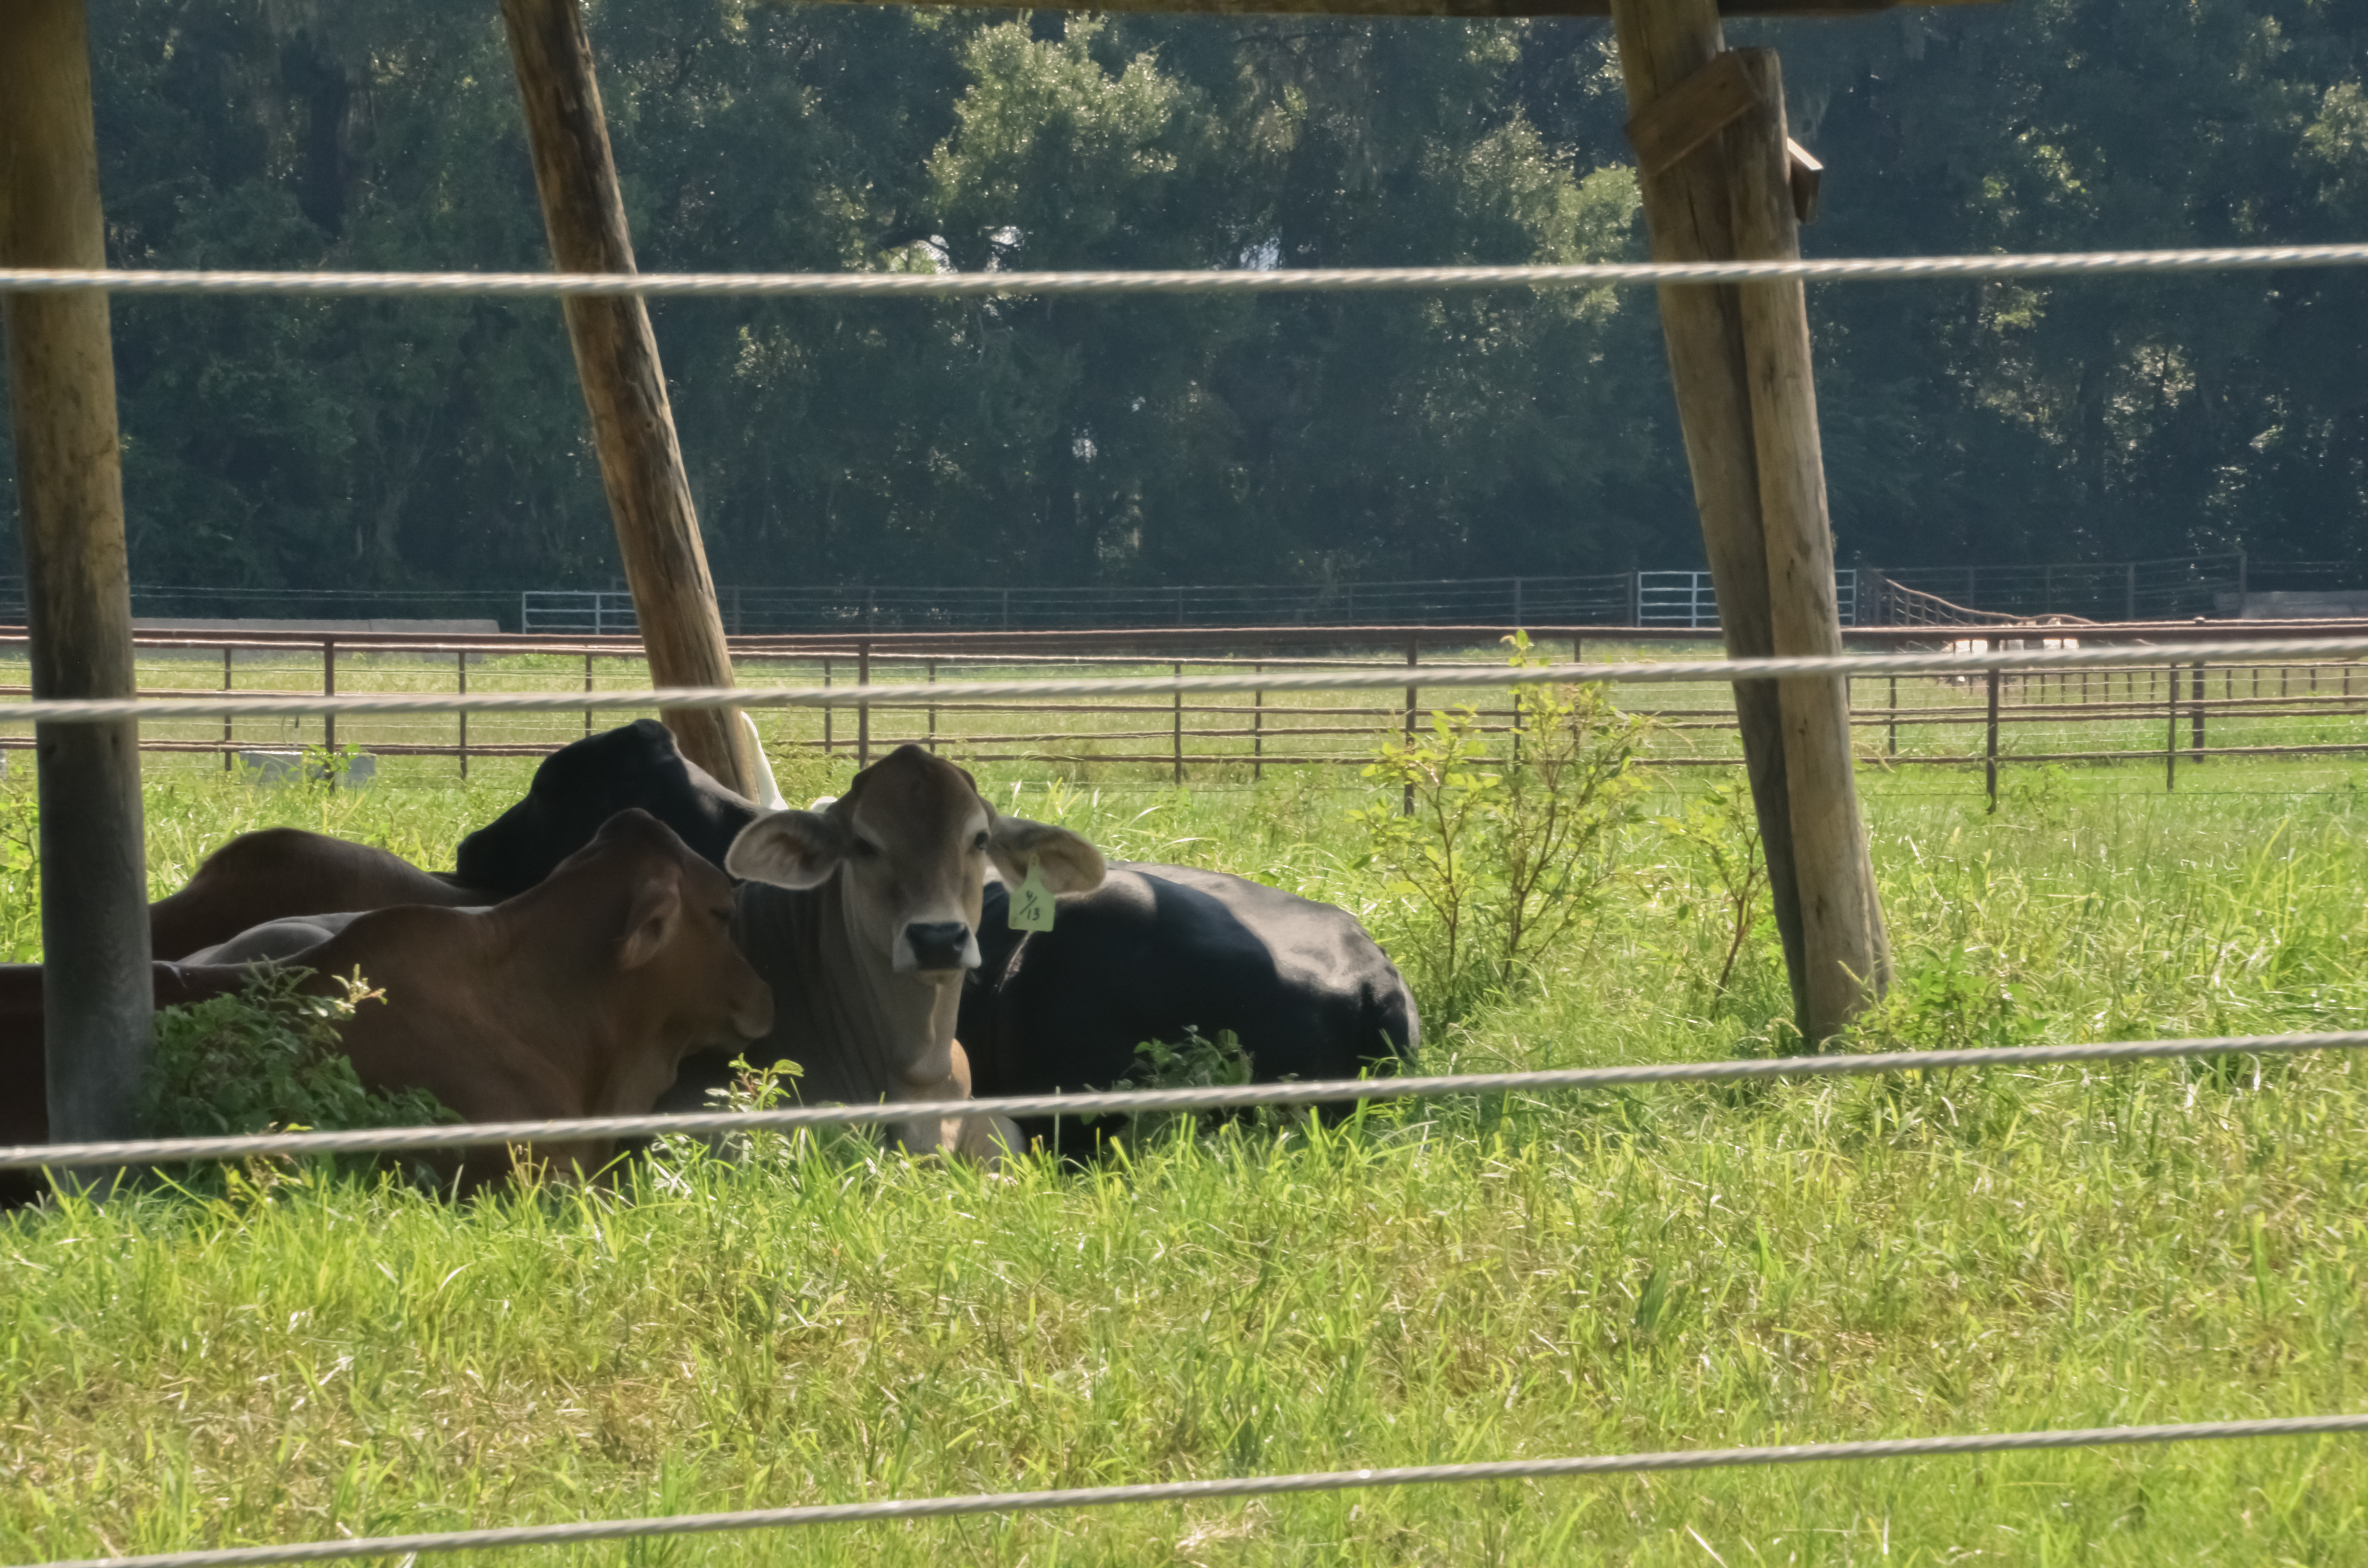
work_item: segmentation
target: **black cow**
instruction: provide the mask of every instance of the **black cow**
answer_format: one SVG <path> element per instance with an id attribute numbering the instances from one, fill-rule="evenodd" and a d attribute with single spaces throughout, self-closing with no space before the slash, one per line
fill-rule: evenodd
<path id="1" fill-rule="evenodd" d="M 1053 930 L 1029 934 L 1009 929 L 1007 888 L 988 883 L 978 935 L 983 960 L 963 985 L 957 1035 L 971 1058 L 973 1093 L 983 1096 L 1107 1088 L 1128 1072 L 1139 1042 L 1234 1031 L 1260 1079 L 1352 1076 L 1368 1062 L 1385 1068 L 1417 1050 L 1420 1028 L 1412 995 L 1392 963 L 1347 912 L 1232 875 L 1181 867 L 1114 864 L 1099 890 L 1061 898 Z M 535 883 L 618 810 L 638 805 L 668 824 L 693 848 L 720 865 L 737 833 L 763 812 L 684 758 L 663 725 L 649 720 L 569 744 L 541 764 L 523 801 L 461 844 L 457 880 L 501 897 Z M 712 1078 L 686 1069 L 692 1085 Z"/>
<path id="2" fill-rule="evenodd" d="M 1233 875 L 1180 866 L 1112 863 L 1099 890 L 1059 899 L 1054 927 L 1046 933 L 1012 931 L 1006 916 L 1007 890 L 995 888 L 982 918 L 983 964 L 965 991 L 958 1029 L 979 1096 L 1034 1095 L 1116 1085 L 1132 1068 L 1137 1043 L 1232 1031 L 1248 1055 L 1256 1081 L 1355 1077 L 1362 1069 L 1387 1070 L 1412 1055 L 1419 1040 L 1419 1019 L 1406 983 L 1359 922 L 1344 910 Z M 1022 1119 L 1021 1131 L 1034 1140 L 1053 1131 L 1051 1119 Z"/>
<path id="3" fill-rule="evenodd" d="M 496 820 L 462 839 L 458 848 L 454 881 L 497 902 L 538 885 L 563 859 L 586 845 L 615 812 L 638 806 L 665 823 L 696 853 L 720 868 L 736 835 L 762 812 L 755 803 L 726 787 L 681 754 L 670 732 L 656 720 L 646 719 L 575 742 L 546 757 L 537 769 L 527 795 Z"/>

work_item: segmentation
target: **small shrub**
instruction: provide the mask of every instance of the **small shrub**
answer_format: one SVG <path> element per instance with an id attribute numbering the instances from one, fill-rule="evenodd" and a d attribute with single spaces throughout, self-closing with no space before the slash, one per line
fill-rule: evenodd
<path id="1" fill-rule="evenodd" d="M 342 1048 L 339 1027 L 364 1004 L 383 999 L 357 975 L 343 982 L 343 995 L 313 996 L 297 990 L 310 971 L 264 965 L 241 993 L 159 1010 L 155 1050 L 142 1107 L 156 1137 L 198 1137 L 254 1134 L 279 1130 L 347 1130 L 416 1126 L 457 1120 L 456 1116 L 425 1090 L 388 1094 L 365 1087 Z M 217 1188 L 216 1167 L 207 1165 L 175 1173 L 184 1185 Z M 356 1164 L 367 1168 L 373 1157 L 360 1156 Z"/>
<path id="2" fill-rule="evenodd" d="M 1393 797 L 1353 813 L 1368 838 L 1361 865 L 1380 870 L 1391 891 L 1411 899 L 1421 913 L 1413 968 L 1429 1010 L 1453 1019 L 1482 996 L 1502 990 L 1585 925 L 1616 870 L 1619 830 L 1634 818 L 1645 780 L 1638 764 L 1650 722 L 1618 710 L 1600 685 L 1520 687 L 1514 700 L 1516 731 L 1492 737 L 1471 706 L 1432 711 L 1429 731 L 1386 743 L 1364 776 L 1392 788 Z M 1522 632 L 1507 639 L 1516 669 L 1543 665 Z"/>
<path id="3" fill-rule="evenodd" d="M 1713 999 L 1725 997 L 1755 928 L 1772 924 L 1772 909 L 1769 908 L 1767 869 L 1755 806 L 1747 785 L 1729 782 L 1688 801 L 1680 812 L 1654 821 L 1673 841 L 1691 851 L 1708 872 L 1713 893 L 1709 900 L 1696 901 L 1690 888 L 1680 890 L 1679 917 L 1691 917 L 1695 902 L 1710 903 L 1718 925 L 1713 938 L 1720 950 L 1717 971 L 1709 987 Z"/>
<path id="4" fill-rule="evenodd" d="M 302 775 L 308 785 L 333 792 L 344 790 L 360 751 L 354 744 L 347 743 L 336 745 L 307 744 L 302 748 Z"/>
<path id="5" fill-rule="evenodd" d="M 1233 1030 L 1219 1030 L 1212 1040 L 1189 1026 L 1182 1042 L 1146 1041 L 1137 1044 L 1133 1064 L 1117 1089 L 1176 1089 L 1244 1086 L 1254 1082 L 1254 1062 Z M 1185 1131 L 1201 1133 L 1230 1121 L 1264 1120 L 1269 1112 L 1180 1111 L 1150 1110 L 1127 1117 L 1120 1135 L 1130 1147 L 1139 1148 Z"/>
<path id="6" fill-rule="evenodd" d="M 1958 951 L 1908 970 L 1878 1004 L 1862 1016 L 1852 1031 L 1859 1040 L 1873 1048 L 1918 1051 L 2004 1047 L 2027 1043 L 2031 1022 L 2022 1016 L 2014 989 L 2002 973 L 1976 973 L 1967 960 L 1974 955 Z"/>
<path id="7" fill-rule="evenodd" d="M 671 1162 L 688 1165 L 711 1157 L 738 1163 L 775 1161 L 788 1157 L 811 1130 L 752 1130 L 719 1134 L 668 1134 L 655 1141 L 657 1149 Z M 784 1059 L 758 1068 L 743 1054 L 731 1060 L 732 1081 L 707 1091 L 710 1110 L 742 1113 L 792 1108 L 802 1102 L 795 1082 L 803 1073 L 799 1063 Z"/>

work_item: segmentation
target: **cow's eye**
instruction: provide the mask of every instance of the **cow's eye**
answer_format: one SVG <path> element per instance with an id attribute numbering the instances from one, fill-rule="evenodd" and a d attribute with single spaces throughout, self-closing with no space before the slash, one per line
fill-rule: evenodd
<path id="1" fill-rule="evenodd" d="M 986 831 L 981 830 L 975 835 L 972 846 L 973 852 L 983 852 L 986 849 L 989 840 L 989 835 Z"/>

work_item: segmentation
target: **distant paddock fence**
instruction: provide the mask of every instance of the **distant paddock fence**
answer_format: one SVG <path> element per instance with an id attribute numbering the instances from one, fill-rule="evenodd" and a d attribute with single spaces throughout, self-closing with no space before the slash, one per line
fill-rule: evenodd
<path id="1" fill-rule="evenodd" d="M 1654 570 L 1579 574 L 1232 584 L 1029 585 L 851 584 L 802 585 L 722 584 L 716 591 L 720 618 L 731 636 L 1185 628 L 1621 624 L 1714 631 L 1718 625 L 1715 589 L 1706 570 Z M 1836 607 L 1841 625 L 1868 627 L 2064 616 L 2115 623 L 2240 614 L 2282 600 L 2276 614 L 2355 616 L 2368 599 L 2368 562 L 2261 560 L 2232 552 L 2112 562 L 1844 567 L 1835 573 Z M 246 587 L 133 582 L 131 611 L 156 626 L 237 634 L 236 618 L 263 618 L 250 626 L 335 630 L 474 634 L 495 630 L 547 638 L 631 636 L 638 627 L 632 596 L 622 588 L 458 588 Z M 0 626 L 23 619 L 21 579 L 0 574 Z M 1930 600 L 1950 607 L 1934 617 Z"/>
<path id="2" fill-rule="evenodd" d="M 744 684 L 896 687 L 900 696 L 843 708 L 767 710 L 757 717 L 774 756 L 844 757 L 860 767 L 908 742 L 964 763 L 1031 763 L 1093 778 L 1262 778 L 1268 768 L 1362 767 L 1383 743 L 1426 726 L 1431 708 L 1470 708 L 1476 731 L 1517 750 L 1523 715 L 1509 688 L 1425 693 L 1422 673 L 1499 667 L 1498 628 L 1277 628 L 734 639 L 734 658 Z M 1853 677 L 1850 710 L 1862 766 L 1979 768 L 1995 800 L 2002 768 L 2038 764 L 2157 764 L 2173 789 L 2180 767 L 2217 757 L 2329 757 L 2368 752 L 2368 668 L 2353 658 L 2263 661 L 2192 660 L 2157 666 Z M 144 698 L 290 697 L 377 692 L 619 691 L 648 684 L 641 646 L 628 639 L 154 631 L 137 633 Z M 233 718 L 149 722 L 140 745 L 150 753 L 220 756 L 225 772 L 250 757 L 347 746 L 378 757 L 450 758 L 464 778 L 472 759 L 541 756 L 625 717 L 586 708 L 578 721 L 558 715 L 345 716 Z M 933 696 L 936 683 L 997 676 L 1213 674 L 1404 670 L 1406 686 L 1385 691 L 967 700 Z M 2260 635 L 2259 621 L 2028 627 L 1945 626 L 1859 629 L 1850 640 L 1867 651 L 2208 642 Z M 1621 704 L 1651 722 L 1645 763 L 1668 768 L 1732 768 L 1743 760 L 1732 700 L 1721 686 L 1634 687 Z M 1674 642 L 1703 644 L 1704 634 L 1688 628 L 1563 626 L 1531 629 L 1533 648 L 1554 658 Z M 2368 622 L 2281 623 L 2280 633 L 2359 634 Z M 31 747 L 30 726 L 0 724 L 0 752 Z M 0 668 L 17 634 L 0 628 Z M 29 695 L 27 687 L 0 684 L 0 697 Z"/>

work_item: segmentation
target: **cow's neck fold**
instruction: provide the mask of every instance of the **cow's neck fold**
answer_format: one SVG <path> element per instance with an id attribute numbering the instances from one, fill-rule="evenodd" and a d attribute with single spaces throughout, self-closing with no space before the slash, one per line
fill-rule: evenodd
<path id="1" fill-rule="evenodd" d="M 801 1064 L 803 1096 L 811 1101 L 869 1103 L 927 1098 L 940 1091 L 948 1075 L 960 996 L 959 984 L 930 985 L 894 971 L 891 960 L 855 930 L 839 878 L 801 892 L 748 884 L 741 892 L 741 946 L 774 989 L 777 1022 L 765 1045 Z"/>

